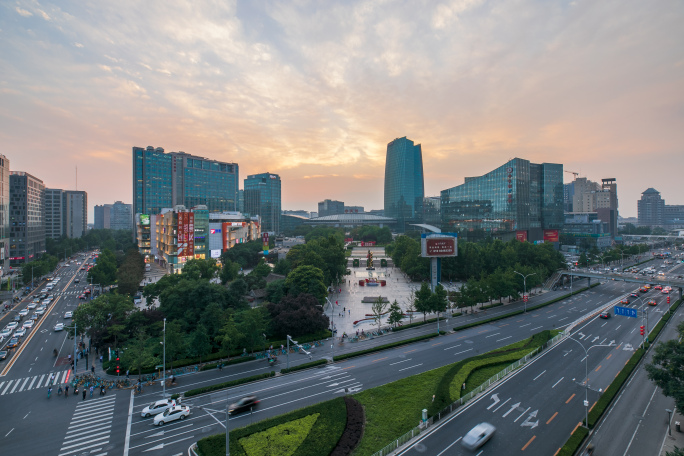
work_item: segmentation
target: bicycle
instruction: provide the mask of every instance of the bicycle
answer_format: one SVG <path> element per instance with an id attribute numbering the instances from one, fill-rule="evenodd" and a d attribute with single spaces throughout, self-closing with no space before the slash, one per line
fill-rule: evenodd
<path id="1" fill-rule="evenodd" d="M 48 388 L 47 397 L 49 399 L 50 399 L 51 393 L 51 388 Z"/>

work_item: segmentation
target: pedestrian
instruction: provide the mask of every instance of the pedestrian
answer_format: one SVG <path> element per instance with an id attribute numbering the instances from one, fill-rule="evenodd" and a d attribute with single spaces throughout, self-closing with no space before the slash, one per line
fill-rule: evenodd
<path id="1" fill-rule="evenodd" d="M 91 364 L 91 372 L 94 374 L 95 369 L 93 364 L 92 366 Z"/>
<path id="2" fill-rule="evenodd" d="M 100 362 L 103 363 L 103 355 L 100 355 Z"/>
<path id="3" fill-rule="evenodd" d="M 94 388 L 95 387 L 91 385 L 89 391 L 90 389 L 90 397 L 93 397 Z"/>
<path id="4" fill-rule="evenodd" d="M 66 386 L 65 384 L 65 397 L 69 396 L 68 395 L 69 387 L 68 383 Z"/>
<path id="5" fill-rule="evenodd" d="M 82 395 L 83 400 L 87 399 L 86 398 L 86 388 L 83 388 Z"/>
<path id="6" fill-rule="evenodd" d="M 349 315 L 350 317 L 350 312 L 352 311 L 348 310 Z"/>
<path id="7" fill-rule="evenodd" d="M 129 377 L 129 371 L 127 368 L 126 375 L 127 380 Z"/>

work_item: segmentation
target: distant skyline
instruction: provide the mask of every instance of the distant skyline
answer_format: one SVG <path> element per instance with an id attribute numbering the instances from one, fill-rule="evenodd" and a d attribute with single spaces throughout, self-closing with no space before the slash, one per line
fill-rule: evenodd
<path id="1" fill-rule="evenodd" d="M 30 172 L 51 188 L 75 189 L 75 169 L 78 165 L 78 189 L 88 191 L 89 219 L 93 219 L 93 206 L 120 201 L 131 204 L 131 147 L 153 146 L 239 164 L 241 187 L 246 175 L 269 172 L 281 175 L 283 209 L 317 211 L 317 202 L 327 198 L 375 210 L 383 208 L 383 180 L 387 143 L 404 135 L 422 146 L 426 196 L 431 196 L 518 157 L 538 163 L 558 163 L 595 181 L 610 177 L 617 178 L 620 216 L 635 217 L 641 192 L 650 187 L 657 189 L 667 204 L 684 204 L 677 173 L 684 168 L 684 4 L 679 1 L 477 1 L 351 1 L 347 2 L 153 1 L 95 2 L 22 0 L 0 3 L 0 143 L 12 170 Z"/>

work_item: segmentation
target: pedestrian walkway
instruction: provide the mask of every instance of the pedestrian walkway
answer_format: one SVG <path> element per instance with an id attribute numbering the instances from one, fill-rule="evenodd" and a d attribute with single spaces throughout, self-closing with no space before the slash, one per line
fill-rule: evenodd
<path id="1" fill-rule="evenodd" d="M 10 394 L 41 388 L 47 388 L 50 384 L 53 375 L 54 373 L 53 389 L 57 388 L 60 385 L 64 385 L 69 380 L 71 373 L 70 369 L 56 372 L 12 380 L 0 381 L 0 395 Z"/>
<path id="2" fill-rule="evenodd" d="M 104 447 L 109 444 L 116 400 L 115 396 L 102 398 L 81 400 L 77 406 L 67 430 L 66 435 L 58 456 L 67 456 L 77 454 L 88 454 L 94 456 L 105 456 L 107 452 L 102 452 Z"/>

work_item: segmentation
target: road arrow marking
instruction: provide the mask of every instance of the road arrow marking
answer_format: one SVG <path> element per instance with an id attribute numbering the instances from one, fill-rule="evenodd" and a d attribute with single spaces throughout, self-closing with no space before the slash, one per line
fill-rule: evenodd
<path id="1" fill-rule="evenodd" d="M 161 431 L 156 433 L 148 436 L 145 438 L 149 438 L 161 436 L 165 435 L 163 430 Z"/>
<path id="2" fill-rule="evenodd" d="M 334 387 L 339 385 L 339 383 L 333 383 L 325 386 L 329 387 Z"/>
<path id="3" fill-rule="evenodd" d="M 500 400 L 497 394 L 496 393 L 491 396 L 492 401 L 493 399 L 494 401 L 495 402 L 488 407 L 487 406 L 487 410 L 489 410 L 497 404 Z"/>
<path id="4" fill-rule="evenodd" d="M 539 420 L 535 421 L 536 422 L 531 422 L 531 419 L 535 418 L 537 415 L 538 410 L 534 410 L 536 411 L 531 412 L 528 417 L 521 425 L 522 426 L 529 427 L 533 429 L 538 426 L 539 422 Z"/>
<path id="5" fill-rule="evenodd" d="M 615 340 L 611 340 L 609 343 L 610 346 L 611 344 L 611 346 L 615 344 Z"/>
<path id="6" fill-rule="evenodd" d="M 164 444 L 162 443 L 154 447 L 152 447 L 146 450 L 143 451 L 146 452 L 162 449 L 164 448 Z"/>
<path id="7" fill-rule="evenodd" d="M 592 343 L 596 342 L 599 338 L 599 336 L 596 336 L 592 341 Z"/>
<path id="8" fill-rule="evenodd" d="M 519 402 L 517 403 L 512 405 L 510 409 L 503 415 L 504 419 L 506 417 L 512 412 L 519 407 L 521 403 Z"/>

